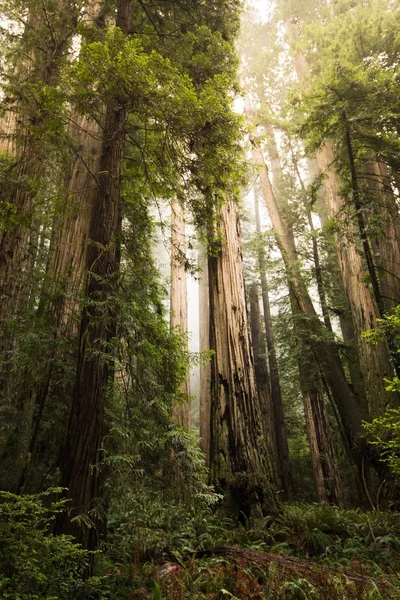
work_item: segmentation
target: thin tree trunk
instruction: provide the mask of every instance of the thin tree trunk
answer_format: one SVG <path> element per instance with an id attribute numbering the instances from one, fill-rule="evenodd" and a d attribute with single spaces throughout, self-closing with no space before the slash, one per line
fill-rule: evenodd
<path id="1" fill-rule="evenodd" d="M 259 302 L 258 285 L 255 283 L 250 286 L 249 294 L 250 320 L 251 339 L 254 358 L 254 362 L 255 378 L 260 406 L 264 434 L 272 461 L 274 480 L 277 488 L 282 489 L 282 484 L 280 478 L 280 473 L 277 458 L 277 443 L 275 430 L 274 417 L 269 376 L 266 357 L 266 350 L 262 328 L 260 307 Z"/>
<path id="2" fill-rule="evenodd" d="M 254 378 L 254 367 L 248 332 L 239 226 L 236 207 L 234 201 L 228 201 L 221 214 L 220 225 L 223 241 L 219 254 L 209 257 L 210 313 L 210 337 L 211 347 L 215 352 L 211 364 L 212 386 L 211 435 L 211 452 L 210 465 L 211 479 L 218 489 L 225 493 L 226 501 L 236 515 L 254 516 L 262 514 L 265 510 L 275 512 L 277 505 L 272 480 L 271 468 L 266 446 L 262 433 L 261 417 Z"/>
<path id="3" fill-rule="evenodd" d="M 327 339 L 327 332 L 317 315 L 299 269 L 296 249 L 292 233 L 280 211 L 271 185 L 263 154 L 253 139 L 253 157 L 260 170 L 260 177 L 263 194 L 282 255 L 288 274 L 291 292 L 298 312 L 303 315 L 303 328 L 309 339 L 307 340 L 312 350 L 313 360 L 318 364 L 325 379 L 330 389 L 343 425 L 343 430 L 346 435 L 346 440 L 352 450 L 355 463 L 361 466 L 362 454 L 361 429 L 362 416 L 347 382 L 334 342 Z"/>
<path id="4" fill-rule="evenodd" d="M 207 251 L 205 246 L 201 243 L 199 251 L 199 264 L 200 270 L 199 293 L 199 340 L 200 352 L 208 352 L 210 349 L 210 326 L 209 303 L 209 292 L 208 269 Z M 205 454 L 207 468 L 210 463 L 210 427 L 211 405 L 211 362 L 208 360 L 200 365 L 200 428 L 201 448 Z"/>
<path id="5" fill-rule="evenodd" d="M 352 316 L 356 341 L 365 388 L 363 411 L 367 417 L 366 410 L 372 416 L 378 413 L 382 407 L 393 402 L 393 397 L 386 390 L 385 378 L 391 377 L 394 372 L 387 343 L 383 342 L 377 346 L 371 346 L 363 336 L 364 332 L 376 327 L 379 312 L 374 297 L 376 282 L 372 281 L 374 290 L 369 287 L 368 278 L 372 268 L 371 257 L 366 257 L 370 269 L 366 269 L 358 241 L 360 240 L 357 229 L 353 221 L 355 215 L 349 213 L 349 208 L 340 193 L 340 180 L 334 166 L 335 160 L 333 144 L 331 140 L 327 140 L 317 152 L 317 162 L 322 175 L 325 196 L 331 218 L 335 219 L 339 226 L 335 238 L 342 278 Z M 309 76 L 309 69 L 306 59 L 301 53 L 297 52 L 293 57 L 294 67 L 299 81 L 306 83 Z M 289 39 L 292 43 L 296 38 L 295 23 L 289 20 L 286 24 L 286 31 Z M 381 298 L 378 292 L 378 303 Z"/>
<path id="6" fill-rule="evenodd" d="M 171 210 L 171 281 L 170 304 L 170 324 L 172 329 L 178 327 L 184 338 L 183 342 L 185 351 L 188 352 L 188 311 L 186 262 L 186 237 L 184 216 L 182 208 L 179 201 L 174 201 Z M 182 405 L 173 407 L 172 415 L 175 422 L 181 425 L 184 429 L 189 430 L 191 421 L 190 414 L 190 402 L 188 401 Z M 190 396 L 190 378 L 189 371 L 182 385 L 182 391 L 186 396 Z"/>
<path id="7" fill-rule="evenodd" d="M 288 138 L 292 161 L 301 190 L 303 199 L 304 210 L 306 215 L 311 234 L 313 254 L 315 281 L 316 280 L 319 299 L 321 307 L 324 323 L 328 331 L 332 332 L 332 328 L 325 290 L 324 280 L 323 282 L 320 254 L 315 230 L 312 217 L 311 208 L 308 198 L 307 191 L 302 177 L 297 162 L 290 139 Z"/>
<path id="8" fill-rule="evenodd" d="M 307 331 L 303 332 L 303 319 L 297 317 L 298 309 L 292 289 L 291 282 L 289 282 L 290 293 L 295 329 L 297 335 L 299 347 L 299 375 L 303 398 L 307 433 L 313 469 L 315 486 L 317 497 L 320 502 L 343 505 L 343 497 L 336 452 L 333 445 L 331 430 L 321 390 L 322 384 L 318 365 L 313 358 L 313 354 L 307 339 Z M 325 326 L 330 333 L 332 329 L 328 310 L 320 263 L 319 252 L 316 238 L 313 234 L 313 253 L 316 279 Z M 272 130 L 269 135 L 267 145 L 270 156 L 274 181 L 282 190 L 283 175 L 280 158 Z M 314 229 L 310 209 L 304 184 L 297 167 L 296 161 L 289 141 L 294 165 L 302 191 L 305 211 L 308 218 L 310 229 L 314 235 Z M 288 238 L 291 238 L 292 247 L 296 247 L 291 225 L 285 221 Z M 276 193 L 271 187 L 270 192 Z"/>
<path id="9" fill-rule="evenodd" d="M 292 494 L 292 479 L 287 434 L 284 415 L 282 395 L 279 374 L 272 323 L 267 276 L 266 271 L 266 259 L 264 249 L 260 246 L 258 256 L 264 318 L 268 356 L 272 403 L 273 407 L 277 457 L 281 482 L 281 486 L 284 490 L 287 497 L 290 498 Z M 258 197 L 256 193 L 255 201 L 256 233 L 261 234 L 261 224 Z"/>

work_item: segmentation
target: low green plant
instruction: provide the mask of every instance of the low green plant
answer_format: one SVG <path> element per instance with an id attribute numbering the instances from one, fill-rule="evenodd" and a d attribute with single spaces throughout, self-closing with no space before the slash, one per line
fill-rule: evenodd
<path id="1" fill-rule="evenodd" d="M 62 535 L 56 536 L 51 533 L 52 525 L 56 514 L 63 510 L 66 501 L 58 499 L 62 489 L 54 488 L 39 495 L 19 496 L 6 492 L 0 492 L 0 597 L 5 600 L 69 600 L 75 597 L 84 586 L 84 574 L 88 567 L 90 559 L 90 553 L 84 550 L 69 536 Z"/>
<path id="2" fill-rule="evenodd" d="M 378 449 L 381 461 L 387 464 L 388 468 L 396 477 L 400 477 L 400 408 L 394 408 L 388 410 L 382 415 L 374 419 L 369 423 L 365 422 L 363 426 L 366 433 L 366 437 L 369 443 Z M 391 391 L 400 391 L 400 381 L 396 378 L 388 385 L 387 389 Z"/>

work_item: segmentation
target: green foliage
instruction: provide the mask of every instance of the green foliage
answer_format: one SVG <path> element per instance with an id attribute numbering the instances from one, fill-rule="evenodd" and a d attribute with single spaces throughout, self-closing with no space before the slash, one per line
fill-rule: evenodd
<path id="1" fill-rule="evenodd" d="M 390 572 L 396 565 L 400 548 L 400 520 L 398 514 L 386 512 L 366 512 L 359 510 L 346 510 L 319 504 L 291 504 L 284 505 L 282 514 L 276 519 L 267 519 L 249 532 L 253 544 L 258 539 L 258 543 L 264 542 L 264 548 L 273 552 L 294 555 L 306 558 L 313 557 L 331 566 L 340 565 L 353 569 L 366 567 L 372 575 L 378 573 L 380 569 Z"/>
<path id="2" fill-rule="evenodd" d="M 391 408 L 370 422 L 364 422 L 363 425 L 365 432 L 366 438 L 371 445 L 376 447 L 379 453 L 380 460 L 387 464 L 390 470 L 396 477 L 400 476 L 400 408 Z M 376 345 L 385 340 L 385 337 L 389 337 L 397 354 L 400 354 L 400 304 L 392 312 L 385 315 L 383 319 L 378 320 L 377 327 L 364 333 L 364 336 L 370 344 Z M 400 393 L 400 380 L 396 375 L 392 380 L 386 379 L 387 386 L 386 389 L 391 392 Z"/>
<path id="3" fill-rule="evenodd" d="M 387 464 L 390 470 L 396 477 L 400 477 L 400 408 L 386 410 L 384 414 L 374 419 L 369 423 L 364 423 L 363 426 L 366 433 L 366 438 L 370 444 L 378 448 L 380 460 Z M 387 389 L 390 391 L 400 391 L 400 380 L 396 378 L 389 383 Z"/>
<path id="4" fill-rule="evenodd" d="M 54 488 L 40 495 L 18 496 L 0 491 L 0 592 L 1 598 L 13 600 L 70 600 L 76 590 L 83 587 L 83 577 L 90 560 L 89 553 L 73 542 L 72 538 L 67 536 L 55 536 L 50 532 L 56 514 L 65 508 L 65 502 L 55 499 L 62 490 Z"/>

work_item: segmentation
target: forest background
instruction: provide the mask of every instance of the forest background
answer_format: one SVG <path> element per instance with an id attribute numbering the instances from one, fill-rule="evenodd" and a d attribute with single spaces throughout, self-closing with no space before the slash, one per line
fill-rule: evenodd
<path id="1" fill-rule="evenodd" d="M 399 2 L 392 0 L 282 0 L 254 6 L 231 0 L 75 0 L 3 0 L 1 5 L 0 224 L 0 589 L 3 598 L 394 598 L 398 592 L 400 537 L 399 507 L 400 279 L 399 216 Z M 187 278 L 198 286 L 199 353 L 189 351 Z M 160 276 L 155 247 L 161 243 L 169 250 L 169 277 Z M 190 394 L 190 368 L 197 364 L 200 379 L 197 406 Z"/>

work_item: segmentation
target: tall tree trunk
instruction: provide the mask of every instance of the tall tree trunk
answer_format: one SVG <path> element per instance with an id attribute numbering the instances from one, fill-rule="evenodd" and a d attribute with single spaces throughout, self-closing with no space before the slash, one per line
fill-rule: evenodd
<path id="1" fill-rule="evenodd" d="M 334 169 L 334 157 L 332 145 L 329 140 L 320 150 L 317 157 L 321 172 L 325 175 L 324 180 L 325 193 L 330 211 L 331 217 L 335 218 L 339 226 L 335 238 L 340 268 L 347 298 L 353 319 L 354 331 L 366 393 L 363 408 L 364 412 L 369 411 L 371 416 L 378 414 L 383 406 L 391 403 L 393 399 L 385 388 L 384 378 L 390 378 L 393 371 L 386 342 L 373 347 L 363 336 L 364 332 L 376 327 L 377 323 L 378 311 L 368 280 L 367 272 L 357 240 L 358 234 L 352 220 L 348 218 L 348 208 L 343 198 L 339 195 L 340 183 L 339 177 Z"/>
<path id="2" fill-rule="evenodd" d="M 181 333 L 184 337 L 184 349 L 188 351 L 188 310 L 187 287 L 186 258 L 186 241 L 185 222 L 182 208 L 178 200 L 173 202 L 171 209 L 171 280 L 170 303 L 170 324 L 172 329 L 178 327 Z M 173 407 L 172 415 L 175 422 L 179 424 L 187 431 L 190 427 L 190 402 L 186 401 L 183 405 Z M 186 396 L 190 396 L 190 377 L 188 372 L 182 387 L 182 391 Z"/>
<path id="3" fill-rule="evenodd" d="M 310 450 L 315 488 L 317 496 L 319 502 L 323 503 L 334 504 L 343 508 L 343 495 L 337 458 L 333 445 L 332 436 L 325 405 L 321 391 L 316 388 L 306 390 L 304 387 L 303 397 L 307 434 Z"/>
<path id="4" fill-rule="evenodd" d="M 30 229 L 34 213 L 38 187 L 46 168 L 46 144 L 38 136 L 38 131 L 46 125 L 46 107 L 42 111 L 40 95 L 35 104 L 21 95 L 21 99 L 13 103 L 5 118 L 6 123 L 3 128 L 10 137 L 9 143 L 5 138 L 2 143 L 12 152 L 14 163 L 10 171 L 11 183 L 0 190 L 0 201 L 5 209 L 1 215 L 0 232 L 0 351 L 7 349 L 7 323 L 20 309 L 26 298 L 22 297 L 27 264 Z M 26 52 L 27 60 L 23 61 L 27 74 L 24 73 L 27 83 L 53 87 L 57 85 L 61 58 L 71 40 L 71 34 L 75 29 L 78 13 L 75 7 L 65 0 L 59 0 L 55 9 L 47 11 L 45 6 L 38 8 L 38 12 L 28 15 L 27 33 L 34 31 L 33 41 L 38 45 L 34 47 L 28 47 Z M 40 47 L 39 40 L 47 39 L 47 43 Z M 27 43 L 25 34 L 22 40 L 22 46 Z"/>
<path id="5" fill-rule="evenodd" d="M 343 505 L 343 498 L 336 452 L 333 445 L 331 431 L 321 390 L 322 384 L 319 367 L 313 357 L 313 353 L 308 340 L 307 331 L 303 331 L 303 324 L 304 318 L 299 311 L 293 291 L 291 278 L 289 281 L 289 286 L 295 330 L 297 334 L 299 349 L 299 373 L 305 413 L 307 434 L 312 462 L 316 493 L 319 501 Z M 325 326 L 329 332 L 333 332 L 326 303 L 325 291 L 322 278 L 317 240 L 313 235 L 313 253 L 315 264 L 317 287 L 319 293 Z M 277 191 L 282 191 L 284 178 L 273 129 L 267 139 L 267 146 L 270 157 L 274 181 L 280 187 Z M 297 254 L 292 226 L 287 220 L 284 208 L 281 210 L 285 215 L 284 223 L 288 239 L 294 252 L 293 257 L 297 258 Z M 302 179 L 298 173 L 303 193 L 303 199 L 311 231 L 314 229 L 306 192 Z M 288 203 L 283 197 L 280 202 L 276 200 L 277 206 L 281 207 Z M 270 185 L 269 192 L 276 194 L 275 190 Z M 298 164 L 294 161 L 295 169 Z"/>
<path id="6" fill-rule="evenodd" d="M 210 330 L 209 297 L 208 264 L 206 247 L 200 242 L 199 255 L 200 278 L 199 285 L 199 345 L 200 353 L 210 351 Z M 201 448 L 205 454 L 207 467 L 210 463 L 210 427 L 211 405 L 211 365 L 209 360 L 200 364 L 200 428 Z"/>
<path id="7" fill-rule="evenodd" d="M 100 163 L 99 185 L 91 214 L 87 266 L 88 272 L 85 303 L 82 312 L 80 331 L 80 342 L 75 389 L 72 404 L 67 438 L 61 462 L 62 485 L 68 489 L 68 496 L 71 500 L 69 513 L 61 515 L 56 525 L 57 531 L 74 535 L 85 548 L 95 548 L 99 542 L 99 531 L 102 527 L 100 513 L 103 496 L 101 471 L 102 449 L 103 439 L 106 432 L 104 414 L 107 397 L 107 388 L 110 383 L 110 374 L 113 370 L 112 343 L 116 333 L 115 294 L 119 268 L 117 247 L 118 242 L 120 191 L 120 177 L 124 140 L 124 129 L 127 113 L 126 106 L 115 103 L 107 107 Z M 125 35 L 130 29 L 132 4 L 130 0 L 118 0 L 116 24 Z M 91 519 L 94 526 L 90 528 L 71 519 L 79 515 Z"/>
<path id="8" fill-rule="evenodd" d="M 387 167 L 384 163 L 374 160 L 366 164 L 365 173 L 360 176 L 363 189 L 368 198 L 368 203 L 370 207 L 366 217 L 367 226 L 370 236 L 374 260 L 378 275 L 382 296 L 385 311 L 392 309 L 400 302 L 400 221 L 399 210 L 393 192 Z M 372 211 L 372 219 L 367 218 Z"/>
<path id="9" fill-rule="evenodd" d="M 56 363 L 64 359 L 60 351 L 60 346 L 65 352 L 65 346 L 55 342 L 62 336 L 67 339 L 71 348 L 75 348 L 79 334 L 78 321 L 82 294 L 85 281 L 85 272 L 91 210 L 97 194 L 100 164 L 102 128 L 100 123 L 85 116 L 81 116 L 73 106 L 70 115 L 69 133 L 71 140 L 71 163 L 64 181 L 64 195 L 57 214 L 53 218 L 51 238 L 45 278 L 46 282 L 42 289 L 37 313 L 38 319 L 45 319 L 55 332 L 55 340 L 46 356 L 46 368 L 40 381 L 38 389 L 33 389 L 35 409 L 27 453 L 17 489 L 21 491 L 29 478 L 29 471 L 33 473 L 37 469 L 35 449 L 41 428 L 42 420 L 45 417 Z M 101 3 L 93 0 L 88 0 L 83 20 L 89 25 L 95 22 L 101 11 Z M 51 449 L 47 452 L 54 464 L 54 459 Z"/>
<path id="10" fill-rule="evenodd" d="M 254 377 L 254 368 L 248 332 L 239 226 L 236 207 L 234 201 L 228 201 L 222 211 L 220 222 L 223 243 L 218 254 L 209 257 L 210 313 L 210 343 L 215 353 L 211 361 L 212 390 L 210 471 L 212 482 L 225 493 L 226 501 L 237 515 L 259 515 L 266 510 L 274 512 L 277 508 L 270 463 L 262 431 L 261 418 Z"/>
<path id="11" fill-rule="evenodd" d="M 281 389 L 272 323 L 267 276 L 266 271 L 266 260 L 264 248 L 260 247 L 258 253 L 258 258 L 264 318 L 268 356 L 272 403 L 273 408 L 277 458 L 281 480 L 280 484 L 289 499 L 292 494 L 292 479 L 287 435 L 283 407 L 282 393 Z M 258 196 L 256 193 L 255 201 L 256 233 L 261 234 L 261 225 Z"/>
<path id="12" fill-rule="evenodd" d="M 335 165 L 334 147 L 331 140 L 326 140 L 317 153 L 317 162 L 322 175 L 325 196 L 331 218 L 335 219 L 338 225 L 337 232 L 335 238 L 342 278 L 353 321 L 356 342 L 365 386 L 364 403 L 363 409 L 366 417 L 367 409 L 371 416 L 379 413 L 380 409 L 393 401 L 393 397 L 385 389 L 385 378 L 391 377 L 394 371 L 387 345 L 384 341 L 377 346 L 371 346 L 363 336 L 364 332 L 376 327 L 379 312 L 374 295 L 376 285 L 371 288 L 368 282 L 369 271 L 363 260 L 361 244 L 358 229 L 354 222 L 354 210 L 349 210 L 344 197 L 340 195 L 341 183 Z M 297 52 L 293 57 L 294 68 L 300 82 L 306 83 L 309 75 L 309 69 L 306 59 L 301 53 Z M 289 39 L 292 43 L 296 38 L 295 23 L 290 20 L 286 22 L 286 31 Z"/>
<path id="13" fill-rule="evenodd" d="M 357 403 L 366 407 L 366 403 L 362 399 L 366 397 L 366 392 L 362 377 L 357 343 L 355 339 L 355 331 L 351 313 L 344 287 L 338 260 L 338 255 L 335 243 L 335 238 L 331 231 L 326 229 L 329 222 L 329 209 L 326 202 L 324 190 L 317 195 L 315 207 L 323 229 L 324 243 L 325 250 L 328 260 L 330 277 L 333 282 L 332 292 L 333 307 L 327 307 L 329 315 L 330 310 L 336 314 L 339 320 L 344 345 L 343 346 L 342 358 L 349 372 L 354 394 L 357 399 Z M 319 175 L 319 169 L 316 160 L 307 159 L 307 167 L 313 181 Z M 322 268 L 320 274 L 323 282 L 322 272 Z"/>
<path id="14" fill-rule="evenodd" d="M 269 376 L 266 357 L 266 350 L 262 328 L 260 307 L 259 302 L 258 285 L 255 283 L 250 286 L 249 295 L 250 319 L 250 326 L 252 347 L 254 356 L 254 362 L 255 378 L 260 406 L 264 434 L 271 459 L 275 483 L 278 488 L 282 488 L 277 458 L 277 443 L 275 431 L 274 417 Z"/>
<path id="15" fill-rule="evenodd" d="M 27 459 L 27 451 L 34 407 L 30 369 L 20 370 L 17 377 L 12 376 L 15 351 L 15 338 L 20 334 L 28 312 L 37 298 L 31 297 L 34 286 L 32 272 L 37 258 L 40 226 L 43 222 L 42 209 L 37 206 L 38 191 L 49 170 L 47 154 L 51 154 L 47 142 L 39 135 L 41 130 L 46 130 L 48 111 L 39 89 L 57 87 L 59 80 L 60 66 L 76 25 L 78 14 L 77 6 L 65 0 L 59 0 L 51 6 L 38 6 L 37 10 L 29 15 L 25 31 L 22 36 L 20 49 L 22 58 L 15 75 L 22 90 L 18 95 L 18 99 L 12 99 L 0 125 L 4 137 L 1 142 L 2 149 L 9 154 L 11 165 L 9 172 L 11 181 L 0 189 L 0 203 L 2 207 L 0 217 L 0 394 L 3 413 L 12 415 L 1 434 L 0 455 L 2 467 L 7 474 L 8 487 L 15 490 L 21 470 Z M 33 100 L 30 92 L 25 96 L 24 89 L 37 85 L 37 97 Z M 6 466 L 11 451 L 13 458 L 13 469 Z M 4 486 L 3 473 L 0 477 Z M 35 325 L 31 323 L 31 331 Z"/>
<path id="16" fill-rule="evenodd" d="M 334 341 L 328 339 L 326 328 L 319 320 L 298 266 L 298 258 L 293 235 L 279 209 L 270 181 L 263 154 L 255 140 L 252 141 L 253 157 L 260 170 L 260 178 L 263 194 L 285 265 L 287 270 L 291 292 L 298 312 L 303 315 L 303 328 L 311 348 L 313 359 L 319 366 L 326 382 L 330 389 L 340 417 L 346 437 L 346 441 L 352 450 L 355 463 L 361 468 L 362 457 L 361 426 L 362 416 L 347 382 Z"/>
<path id="17" fill-rule="evenodd" d="M 297 338 L 298 354 L 299 377 L 303 400 L 307 435 L 309 446 L 316 494 L 319 502 L 343 506 L 343 495 L 337 456 L 333 442 L 332 433 L 322 392 L 323 384 L 319 366 L 314 357 L 312 345 L 308 339 L 304 317 L 299 311 L 295 296 L 290 288 L 290 295 L 295 336 Z"/>

